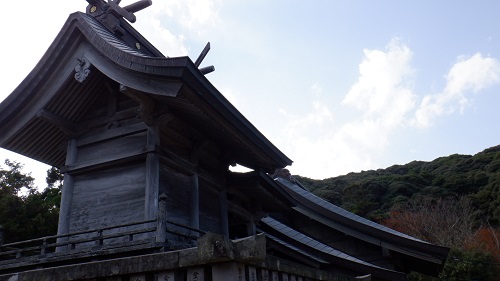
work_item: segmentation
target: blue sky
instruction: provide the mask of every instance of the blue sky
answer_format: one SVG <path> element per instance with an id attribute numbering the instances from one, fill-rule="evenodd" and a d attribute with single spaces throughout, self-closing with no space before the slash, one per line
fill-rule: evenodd
<path id="1" fill-rule="evenodd" d="M 454 153 L 473 154 L 500 143 L 500 131 L 497 124 L 500 119 L 500 38 L 500 1 L 321 1 L 153 0 L 153 6 L 136 14 L 137 22 L 133 25 L 162 52 L 170 57 L 188 55 L 194 60 L 209 40 L 212 48 L 202 66 L 214 64 L 216 71 L 206 76 L 257 128 L 295 162 L 290 168 L 291 173 L 318 179 L 405 163 L 415 160 L 427 161 Z M 0 100 L 4 99 L 22 80 L 41 57 L 72 11 L 85 11 L 87 2 L 83 0 L 68 0 L 50 4 L 45 1 L 6 1 L 4 10 L 12 11 L 0 19 L 3 40 L 0 49 L 4 56 Z M 27 169 L 43 180 L 45 167 L 29 163 Z M 0 158 L 19 158 L 1 149 Z M 135 2 L 123 0 L 121 6 Z"/>

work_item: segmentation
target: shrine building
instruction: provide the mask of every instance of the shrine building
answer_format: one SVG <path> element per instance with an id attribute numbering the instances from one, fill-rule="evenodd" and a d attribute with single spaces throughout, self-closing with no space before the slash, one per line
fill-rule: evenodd
<path id="1" fill-rule="evenodd" d="M 413 271 L 438 276 L 450 250 L 401 233 L 358 216 L 315 196 L 290 175 L 286 168 L 293 162 L 253 126 L 205 76 L 215 68 L 200 66 L 211 45 L 194 61 L 189 57 L 166 57 L 132 27 L 136 12 L 152 4 L 150 0 L 143 0 L 125 7 L 118 6 L 120 1 L 87 0 L 86 13 L 78 12 L 71 14 L 48 50 L 24 80 L 0 105 L 0 147 L 7 149 L 60 169 L 65 174 L 57 235 L 32 240 L 0 245 L 0 281 L 51 280 L 130 281 L 169 281 L 268 280 L 276 281 L 355 280 L 404 281 L 408 273 Z M 236 164 L 249 168 L 252 172 L 240 173 L 230 171 L 229 167 Z"/>

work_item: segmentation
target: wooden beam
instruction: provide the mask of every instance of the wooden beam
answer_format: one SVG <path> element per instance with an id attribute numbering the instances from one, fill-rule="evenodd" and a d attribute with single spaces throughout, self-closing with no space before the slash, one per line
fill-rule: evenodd
<path id="1" fill-rule="evenodd" d="M 208 42 L 201 53 L 197 59 L 194 64 L 195 64 L 196 67 L 199 67 L 201 63 L 206 56 L 210 50 L 210 42 Z"/>
<path id="2" fill-rule="evenodd" d="M 55 114 L 45 109 L 41 109 L 36 115 L 36 117 L 47 121 L 51 123 L 61 129 L 65 134 L 70 135 L 75 135 L 80 132 L 81 134 L 79 126 L 71 122 L 66 120 Z"/>
<path id="3" fill-rule="evenodd" d="M 120 84 L 120 91 L 132 99 L 140 104 L 139 110 L 138 111 L 141 117 L 147 125 L 153 125 L 154 119 L 154 115 L 156 111 L 156 105 L 155 101 L 147 96 L 146 94 L 134 89 L 129 88 L 122 84 Z"/>
<path id="4" fill-rule="evenodd" d="M 148 127 L 144 123 L 140 122 L 132 125 L 120 127 L 104 131 L 104 132 L 92 135 L 84 138 L 78 139 L 77 146 L 79 147 L 103 141 L 110 140 L 127 136 L 146 131 Z"/>

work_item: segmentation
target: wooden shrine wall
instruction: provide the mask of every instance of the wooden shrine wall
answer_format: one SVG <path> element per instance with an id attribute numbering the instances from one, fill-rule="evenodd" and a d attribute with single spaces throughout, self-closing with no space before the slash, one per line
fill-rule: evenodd
<path id="1" fill-rule="evenodd" d="M 75 176 L 75 180 L 70 219 L 70 232 L 74 232 L 107 226 L 111 226 L 115 225 L 144 220 L 144 200 L 145 169 L 142 163 L 108 168 L 91 174 Z"/>

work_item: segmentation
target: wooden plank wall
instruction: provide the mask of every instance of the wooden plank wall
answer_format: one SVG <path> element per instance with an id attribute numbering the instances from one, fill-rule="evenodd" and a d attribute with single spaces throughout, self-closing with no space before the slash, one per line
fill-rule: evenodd
<path id="1" fill-rule="evenodd" d="M 167 196 L 167 219 L 181 224 L 190 225 L 190 178 L 189 176 L 178 172 L 164 165 L 161 165 L 160 172 L 160 194 L 165 193 Z M 183 240 L 172 234 L 167 234 L 167 240 L 174 241 Z M 175 226 L 169 225 L 168 227 L 171 229 L 182 232 L 186 232 L 186 230 Z"/>
<path id="2" fill-rule="evenodd" d="M 140 221 L 144 219 L 144 200 L 145 170 L 143 162 L 104 169 L 90 174 L 78 175 L 74 176 L 74 191 L 71 205 L 70 222 L 69 232 L 74 232 L 107 226 L 111 226 L 131 222 Z"/>
<path id="3" fill-rule="evenodd" d="M 222 234 L 222 224 L 220 210 L 220 198 L 219 193 L 210 188 L 202 183 L 200 186 L 200 203 L 200 228 L 206 231 L 209 231 L 214 233 L 218 233 Z"/>

